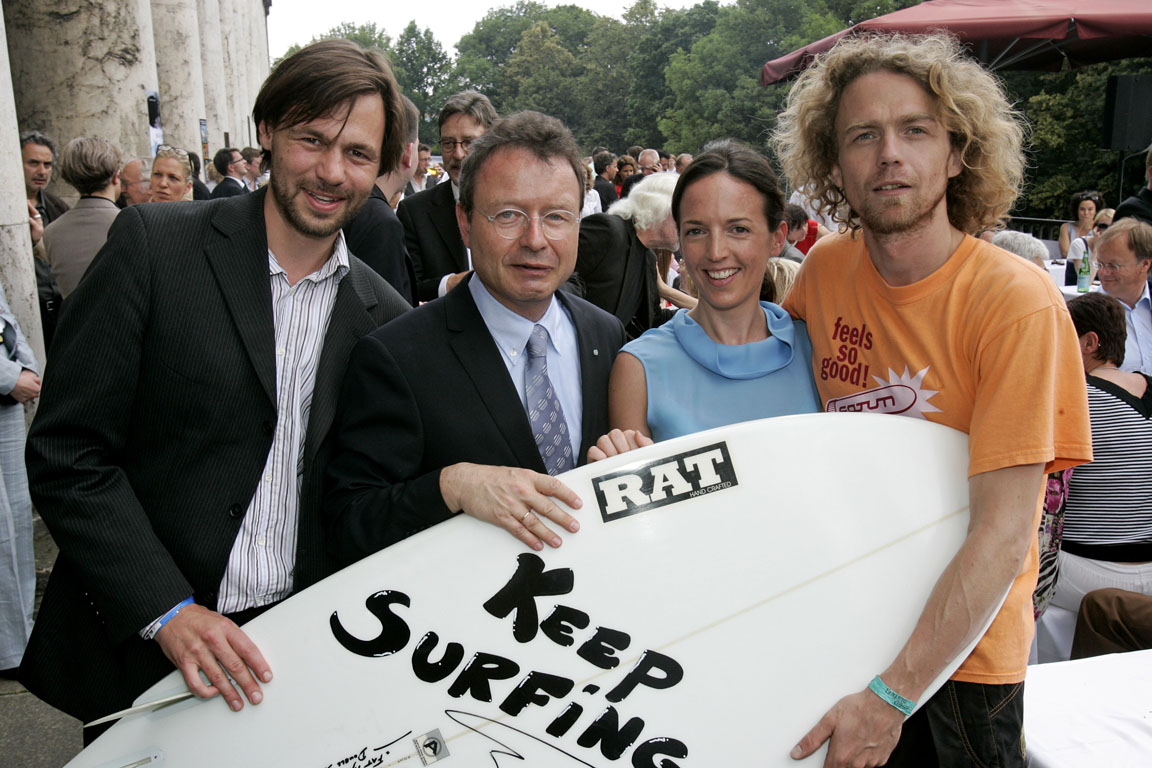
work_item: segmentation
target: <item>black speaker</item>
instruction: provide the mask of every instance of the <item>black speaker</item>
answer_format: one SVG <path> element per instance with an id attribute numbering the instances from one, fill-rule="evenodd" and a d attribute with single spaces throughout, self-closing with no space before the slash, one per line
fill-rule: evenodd
<path id="1" fill-rule="evenodd" d="M 1135 152 L 1147 148 L 1152 141 L 1152 74 L 1112 75 L 1107 82 L 1103 134 L 1103 149 Z"/>

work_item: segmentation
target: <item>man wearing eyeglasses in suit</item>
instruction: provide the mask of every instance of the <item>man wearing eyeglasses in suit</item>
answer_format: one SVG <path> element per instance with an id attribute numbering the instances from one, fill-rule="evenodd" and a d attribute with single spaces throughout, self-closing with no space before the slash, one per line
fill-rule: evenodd
<path id="1" fill-rule="evenodd" d="M 471 269 L 471 260 L 456 220 L 455 208 L 460 194 L 461 170 L 475 140 L 484 135 L 497 117 L 496 111 L 484 95 L 472 90 L 456 94 L 447 100 L 438 117 L 444 168 L 450 179 L 450 184 L 443 183 L 400 201 L 397 213 L 404 227 L 406 249 L 413 262 L 417 278 L 417 297 L 419 301 L 429 301 L 443 295 L 453 288 Z"/>
<path id="2" fill-rule="evenodd" d="M 572 272 L 576 259 L 585 170 L 576 141 L 559 120 L 534 112 L 521 112 L 497 122 L 476 143 L 464 164 L 457 218 L 464 242 L 471 248 L 474 270 L 443 298 L 422 306 L 362 339 L 352 352 L 333 427 L 333 453 L 326 477 L 324 511 L 329 553 L 344 565 L 462 512 L 501 527 L 534 549 L 561 546 L 558 530 L 576 532 L 577 522 L 553 501 L 579 505 L 574 493 L 553 476 L 582 463 L 590 446 L 608 430 L 607 385 L 613 361 L 625 337 L 619 320 L 584 300 L 557 290 Z"/>

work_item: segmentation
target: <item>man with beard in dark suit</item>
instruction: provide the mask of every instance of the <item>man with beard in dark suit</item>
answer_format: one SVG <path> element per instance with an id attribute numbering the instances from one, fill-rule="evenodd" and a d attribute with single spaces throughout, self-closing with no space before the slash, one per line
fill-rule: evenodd
<path id="1" fill-rule="evenodd" d="M 326 40 L 284 59 L 263 84 L 252 115 L 273 174 L 270 186 L 255 193 L 191 205 L 135 205 L 122 212 L 63 315 L 54 362 L 28 439 L 27 460 L 33 499 L 60 550 L 21 669 L 21 681 L 37 696 L 85 722 L 127 707 L 138 694 L 175 668 L 198 697 L 221 695 L 233 710 L 259 703 L 273 671 L 239 625 L 277 602 L 330 574 L 336 568 L 321 546 L 320 489 L 336 395 L 355 340 L 407 309 L 405 303 L 385 282 L 347 251 L 341 230 L 365 201 L 381 168 L 395 167 L 402 147 L 399 91 L 386 59 L 345 40 Z"/>
<path id="2" fill-rule="evenodd" d="M 574 533 L 578 524 L 552 500 L 579 506 L 576 494 L 553 477 L 581 463 L 589 447 L 608 431 L 607 384 L 613 360 L 625 337 L 617 319 L 584 301 L 558 291 L 575 266 L 585 169 L 573 136 L 559 121 L 535 112 L 521 112 L 496 123 L 474 145 L 464 165 L 457 217 L 464 241 L 472 250 L 474 272 L 442 299 L 430 302 L 361 340 L 350 359 L 334 430 L 335 445 L 326 483 L 325 511 L 330 551 L 342 564 L 353 561 L 462 512 L 503 527 L 535 550 L 562 543 L 546 520 Z"/>
<path id="3" fill-rule="evenodd" d="M 484 134 L 497 117 L 496 111 L 485 96 L 475 91 L 464 91 L 449 98 L 440 112 L 439 125 L 444 168 L 451 183 L 440 183 L 431 189 L 402 200 L 396 212 L 404 226 L 406 247 L 417 275 L 417 296 L 420 301 L 429 301 L 443 295 L 453 288 L 471 269 L 470 258 L 456 221 L 455 209 L 461 182 L 461 169 L 474 141 Z"/>

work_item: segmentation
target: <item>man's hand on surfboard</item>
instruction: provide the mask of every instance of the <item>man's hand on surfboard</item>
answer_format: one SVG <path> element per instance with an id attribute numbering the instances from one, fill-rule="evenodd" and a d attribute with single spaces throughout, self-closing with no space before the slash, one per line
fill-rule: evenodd
<path id="1" fill-rule="evenodd" d="M 839 700 L 816 726 L 805 735 L 791 752 L 791 757 L 800 760 L 816 751 L 825 741 L 829 741 L 829 748 L 824 763 L 824 768 L 871 768 L 885 764 L 899 738 L 905 715 L 867 689 Z"/>
<path id="2" fill-rule="evenodd" d="M 653 444 L 653 440 L 643 433 L 633 429 L 622 430 L 613 428 L 609 433 L 600 437 L 594 445 L 588 449 L 588 461 L 593 462 L 601 460 Z"/>
<path id="3" fill-rule="evenodd" d="M 258 680 L 269 682 L 272 678 L 271 669 L 256 646 L 236 624 L 220 614 L 193 603 L 185 607 L 160 629 L 155 638 L 168 658 L 181 672 L 190 691 L 201 698 L 210 698 L 221 693 L 231 710 L 238 711 L 243 708 L 243 700 L 231 682 L 238 684 L 251 704 L 260 704 L 262 693 Z M 210 680 L 210 685 L 204 683 L 201 672 Z"/>
<path id="4" fill-rule="evenodd" d="M 525 469 L 461 463 L 446 467 L 440 474 L 440 487 L 443 499 L 452 512 L 462 511 L 476 518 L 503 528 L 535 550 L 541 550 L 545 542 L 554 548 L 561 545 L 561 538 L 542 521 L 547 519 L 574 533 L 580 529 L 578 521 L 559 507 L 552 499 L 558 499 L 574 509 L 583 504 L 574 492 L 554 477 Z"/>

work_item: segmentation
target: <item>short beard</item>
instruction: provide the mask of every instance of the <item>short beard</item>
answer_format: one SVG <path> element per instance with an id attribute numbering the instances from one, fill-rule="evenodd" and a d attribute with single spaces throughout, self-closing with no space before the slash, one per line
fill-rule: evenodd
<path id="1" fill-rule="evenodd" d="M 931 204 L 915 210 L 903 211 L 903 215 L 896 217 L 877 215 L 872 215 L 866 210 L 857 214 L 864 228 L 876 235 L 886 236 L 909 233 L 920 228 L 931 219 L 939 203 L 946 198 L 946 188 Z"/>
<path id="2" fill-rule="evenodd" d="M 354 205 L 352 198 L 345 198 L 345 210 L 340 217 L 328 220 L 310 221 L 298 215 L 292 205 L 292 190 L 286 188 L 287 183 L 282 176 L 276 173 L 276 158 L 273 154 L 270 170 L 270 179 L 268 185 L 275 205 L 287 223 L 294 229 L 307 236 L 324 238 L 332 236 L 353 220 L 362 207 L 368 196 Z M 322 190 L 314 190 L 322 194 Z"/>

